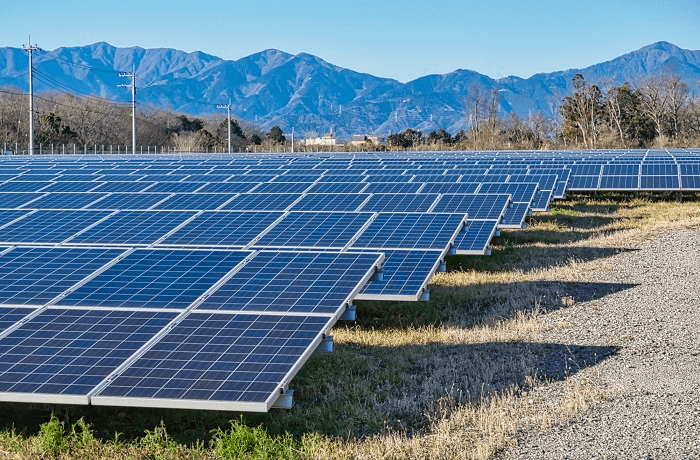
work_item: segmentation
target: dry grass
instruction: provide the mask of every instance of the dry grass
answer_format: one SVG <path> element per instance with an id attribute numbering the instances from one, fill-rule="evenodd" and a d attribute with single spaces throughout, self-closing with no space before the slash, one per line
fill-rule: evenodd
<path id="1" fill-rule="evenodd" d="M 507 231 L 495 240 L 492 257 L 453 257 L 448 260 L 449 272 L 436 275 L 432 282 L 432 300 L 423 304 L 364 302 L 358 306 L 358 321 L 351 326 L 339 326 L 333 331 L 337 347 L 331 355 L 314 355 L 292 383 L 297 405 L 292 411 L 258 415 L 244 414 L 244 422 L 250 426 L 261 424 L 275 438 L 288 431 L 296 438 L 292 456 L 339 459 L 460 458 L 487 459 L 515 444 L 519 432 L 547 429 L 558 423 L 564 423 L 611 394 L 595 377 L 595 362 L 586 361 L 592 354 L 604 360 L 615 351 L 606 347 L 590 347 L 546 342 L 548 327 L 569 328 L 570 323 L 543 321 L 551 312 L 580 301 L 591 301 L 613 290 L 628 288 L 623 285 L 598 286 L 589 279 L 588 271 L 605 269 L 608 257 L 634 248 L 658 234 L 684 228 L 700 228 L 700 202 L 618 195 L 597 197 L 573 197 L 555 206 L 552 213 L 533 216 L 526 231 Z M 130 430 L 153 429 L 153 420 L 166 419 L 169 432 L 181 431 L 183 440 L 159 449 L 157 441 L 145 446 L 143 437 L 118 445 L 104 439 L 95 439 L 92 458 L 158 458 L 167 458 L 167 452 L 178 458 L 212 458 L 218 455 L 209 447 L 192 445 L 192 440 L 204 438 L 211 428 L 226 423 L 231 414 L 200 418 L 200 425 L 191 426 L 193 414 L 130 412 L 126 419 L 142 417 Z M 43 458 L 33 450 L 38 436 L 8 436 L 0 437 L 0 454 L 21 452 L 25 458 Z"/>

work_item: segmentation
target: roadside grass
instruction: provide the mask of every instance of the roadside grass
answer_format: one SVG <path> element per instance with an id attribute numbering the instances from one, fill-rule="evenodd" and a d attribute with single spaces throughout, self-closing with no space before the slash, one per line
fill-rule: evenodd
<path id="1" fill-rule="evenodd" d="M 370 458 L 488 458 L 513 445 L 518 432 L 546 429 L 576 416 L 580 411 L 608 397 L 608 391 L 595 380 L 595 364 L 616 353 L 612 348 L 546 342 L 548 325 L 542 320 L 552 311 L 631 287 L 590 282 L 588 271 L 604 268 L 605 259 L 619 252 L 631 250 L 657 234 L 685 228 L 700 228 L 700 201 L 695 197 L 608 194 L 592 196 L 574 195 L 553 205 L 551 213 L 531 216 L 526 231 L 504 231 L 494 241 L 491 257 L 449 256 L 447 273 L 438 273 L 432 281 L 430 302 L 358 302 L 358 321 L 338 324 L 333 331 L 337 350 L 329 354 L 315 353 L 292 382 L 296 406 L 290 411 L 274 410 L 266 414 L 84 407 L 3 405 L 0 454 L 8 458 L 203 458 L 265 459 L 270 458 Z M 537 393 L 543 387 L 553 389 L 546 399 Z"/>

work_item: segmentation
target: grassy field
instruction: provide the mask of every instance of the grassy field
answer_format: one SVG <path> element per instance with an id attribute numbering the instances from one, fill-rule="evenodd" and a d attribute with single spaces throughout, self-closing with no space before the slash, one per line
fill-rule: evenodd
<path id="1" fill-rule="evenodd" d="M 631 287 L 626 285 L 598 285 L 587 277 L 590 270 L 606 270 L 606 259 L 618 252 L 632 250 L 655 235 L 679 229 L 700 227 L 700 201 L 695 196 L 608 195 L 574 195 L 554 206 L 551 213 L 534 215 L 524 231 L 505 231 L 495 240 L 491 257 L 450 256 L 447 272 L 436 275 L 431 284 L 432 301 L 417 303 L 360 302 L 356 323 L 339 323 L 334 329 L 336 352 L 314 355 L 291 383 L 296 404 L 292 410 L 255 414 L 9 404 L 1 404 L 0 456 L 11 458 L 325 458 L 337 459 L 420 458 L 428 459 L 487 458 L 513 444 L 518 431 L 545 430 L 554 423 L 562 423 L 609 395 L 608 390 L 595 381 L 595 364 L 616 353 L 613 347 L 593 347 L 547 342 L 547 327 L 567 328 L 567 324 L 548 325 L 543 319 L 554 310 Z M 538 388 L 553 387 L 546 399 L 538 397 Z"/>

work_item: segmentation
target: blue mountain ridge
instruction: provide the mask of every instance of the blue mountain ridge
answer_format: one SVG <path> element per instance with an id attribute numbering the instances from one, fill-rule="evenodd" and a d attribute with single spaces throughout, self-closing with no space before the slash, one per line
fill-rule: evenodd
<path id="1" fill-rule="evenodd" d="M 523 116 L 540 111 L 546 116 L 554 115 L 563 97 L 571 93 L 571 77 L 580 72 L 588 81 L 604 85 L 618 85 L 651 75 L 673 72 L 690 81 L 700 78 L 700 51 L 686 50 L 667 42 L 654 43 L 609 61 L 584 68 L 537 74 L 526 79 L 513 76 L 497 79 L 469 70 L 458 70 L 442 75 L 428 75 L 406 83 L 341 68 L 307 53 L 293 55 L 272 48 L 237 60 L 226 60 L 200 52 L 189 53 L 167 48 L 144 49 L 139 47 L 119 48 L 102 42 L 79 47 L 64 47 L 49 51 L 37 51 L 33 62 L 38 73 L 35 85 L 37 93 L 57 89 L 128 102 L 129 92 L 116 85 L 129 82 L 117 73 L 136 69 L 138 93 L 137 100 L 143 107 L 164 108 L 199 116 L 222 112 L 215 105 L 231 101 L 233 114 L 266 130 L 277 124 L 287 131 L 294 127 L 297 133 L 326 132 L 332 128 L 341 137 L 357 134 L 374 134 L 384 136 L 410 127 L 425 132 L 442 128 L 454 133 L 467 126 L 464 104 L 467 93 L 477 86 L 482 92 L 493 88 L 499 91 L 501 114 L 513 113 Z M 11 85 L 26 91 L 28 56 L 21 48 L 0 47 L 0 86 Z"/>

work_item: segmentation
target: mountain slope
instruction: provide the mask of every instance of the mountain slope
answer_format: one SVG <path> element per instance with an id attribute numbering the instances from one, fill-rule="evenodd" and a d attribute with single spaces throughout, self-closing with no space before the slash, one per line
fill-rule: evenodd
<path id="1" fill-rule="evenodd" d="M 405 83 L 356 72 L 333 65 L 315 56 L 304 53 L 293 55 L 277 50 L 266 50 L 232 62 L 199 52 L 188 53 L 172 49 L 119 48 L 100 42 L 91 45 L 36 52 L 34 61 L 37 72 L 35 87 L 38 92 L 51 90 L 74 91 L 120 101 L 129 101 L 129 92 L 117 86 L 128 81 L 117 74 L 136 68 L 139 103 L 144 107 L 168 108 L 194 115 L 217 113 L 216 104 L 232 101 L 234 114 L 265 129 L 278 124 L 285 130 L 326 132 L 332 127 L 342 138 L 354 133 L 372 133 L 384 135 L 411 127 L 425 131 L 441 128 L 454 132 L 466 127 L 464 103 L 470 91 L 496 89 L 500 95 L 500 110 L 505 114 L 512 112 L 522 116 L 535 112 L 554 115 L 562 98 L 571 92 L 571 78 L 578 72 L 592 82 L 617 85 L 652 74 L 678 73 L 691 82 L 700 76 L 700 51 L 685 50 L 666 42 L 658 42 L 609 61 L 585 68 L 535 75 L 526 79 L 512 76 L 496 80 L 473 71 L 459 70 L 443 75 L 430 75 Z M 27 54 L 19 48 L 0 48 L 0 86 L 13 85 L 26 91 Z"/>

